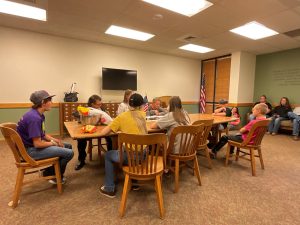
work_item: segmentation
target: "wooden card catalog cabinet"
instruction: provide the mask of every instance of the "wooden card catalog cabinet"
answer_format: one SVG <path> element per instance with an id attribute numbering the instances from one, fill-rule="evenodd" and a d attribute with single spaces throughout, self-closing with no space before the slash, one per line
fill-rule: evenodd
<path id="1" fill-rule="evenodd" d="M 62 102 L 64 103 L 59 103 L 60 121 L 60 136 L 63 136 L 65 132 L 64 127 L 64 122 L 74 121 L 76 120 L 72 113 L 77 111 L 77 107 L 80 106 L 82 106 L 87 107 L 87 103 L 69 102 Z M 117 116 L 117 112 L 118 106 L 120 103 L 103 103 L 101 108 L 105 111 L 113 118 L 114 118 Z"/>
<path id="2" fill-rule="evenodd" d="M 77 107 L 79 106 L 83 106 L 87 107 L 87 105 L 86 103 L 70 102 L 59 103 L 60 121 L 60 136 L 63 136 L 64 134 L 64 122 L 74 121 L 76 120 L 72 113 L 77 111 Z"/>

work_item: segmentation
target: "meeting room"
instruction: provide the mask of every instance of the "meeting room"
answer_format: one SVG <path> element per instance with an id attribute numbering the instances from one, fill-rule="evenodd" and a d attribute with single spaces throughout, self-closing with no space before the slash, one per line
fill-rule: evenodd
<path id="1" fill-rule="evenodd" d="M 1 161 L 0 186 L 0 224 L 163 224 L 203 224 L 300 225 L 300 101 L 299 97 L 300 79 L 300 0 L 253 0 L 249 1 L 227 0 L 97 0 L 0 0 L 0 157 Z"/>

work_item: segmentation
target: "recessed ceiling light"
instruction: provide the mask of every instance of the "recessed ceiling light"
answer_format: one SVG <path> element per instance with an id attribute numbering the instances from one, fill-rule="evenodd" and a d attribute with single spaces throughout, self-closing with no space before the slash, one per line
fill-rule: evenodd
<path id="1" fill-rule="evenodd" d="M 144 1 L 151 4 L 158 6 L 183 15 L 190 17 L 200 12 L 213 5 L 214 4 L 205 0 L 142 0 Z"/>
<path id="2" fill-rule="evenodd" d="M 115 35 L 118 36 L 133 39 L 143 41 L 149 40 L 151 38 L 155 36 L 155 35 L 147 33 L 134 30 L 126 28 L 113 25 L 112 25 L 104 32 L 107 34 Z"/>
<path id="3" fill-rule="evenodd" d="M 266 27 L 263 25 L 255 21 L 253 21 L 251 22 L 246 24 L 242 26 L 229 30 L 232 32 L 255 40 L 271 36 L 278 34 L 279 33 L 275 31 Z"/>
<path id="4" fill-rule="evenodd" d="M 47 19 L 46 10 L 44 9 L 39 8 L 31 6 L 18 3 L 4 0 L 0 0 L 0 13 L 4 13 L 19 16 L 34 19 L 44 21 L 48 20 Z"/>
<path id="5" fill-rule="evenodd" d="M 181 49 L 194 52 L 201 53 L 205 53 L 216 50 L 214 49 L 213 49 L 197 45 L 193 44 L 187 44 L 178 48 Z"/>

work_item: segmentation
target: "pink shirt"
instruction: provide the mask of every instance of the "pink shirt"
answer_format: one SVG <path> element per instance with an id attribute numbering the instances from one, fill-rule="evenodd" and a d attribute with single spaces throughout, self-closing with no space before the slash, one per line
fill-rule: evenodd
<path id="1" fill-rule="evenodd" d="M 254 124 L 259 121 L 267 119 L 265 118 L 256 118 L 256 119 L 251 121 L 244 127 L 246 130 L 246 132 L 242 134 L 242 139 L 244 140 L 246 139 L 249 132 Z M 256 129 L 253 134 L 252 138 L 249 143 L 249 144 L 253 144 L 258 132 Z"/>

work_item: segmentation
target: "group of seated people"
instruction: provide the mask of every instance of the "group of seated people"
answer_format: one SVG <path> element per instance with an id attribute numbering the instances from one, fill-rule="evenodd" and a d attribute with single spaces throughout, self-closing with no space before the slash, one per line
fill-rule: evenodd
<path id="1" fill-rule="evenodd" d="M 296 107 L 293 111 L 291 106 L 287 97 L 282 97 L 280 100 L 279 105 L 273 108 L 269 102 L 267 102 L 267 97 L 263 94 L 260 98 L 259 102 L 256 102 L 255 105 L 261 103 L 265 103 L 268 107 L 266 117 L 271 119 L 271 121 L 268 128 L 268 134 L 276 135 L 278 133 L 281 123 L 281 121 L 286 120 L 292 120 L 293 124 L 293 130 L 292 134 L 294 140 L 299 140 L 300 115 L 300 108 Z M 250 116 L 250 120 L 253 120 L 255 117 L 252 113 Z"/>
<path id="2" fill-rule="evenodd" d="M 92 95 L 88 101 L 88 106 L 93 114 L 100 114 L 104 119 L 102 122 L 107 125 L 98 136 L 105 136 L 111 132 L 120 132 L 132 134 L 147 134 L 146 119 L 146 115 L 165 115 L 150 125 L 152 129 L 158 128 L 166 130 L 169 137 L 174 127 L 181 125 L 190 125 L 191 123 L 188 113 L 183 109 L 180 97 L 176 96 L 170 98 L 168 109 L 161 109 L 159 99 L 155 98 L 152 103 L 146 109 L 144 99 L 139 93 L 134 93 L 130 90 L 126 90 L 124 96 L 124 101 L 120 104 L 117 117 L 113 119 L 104 111 L 101 108 L 102 100 L 100 96 L 96 95 Z M 44 113 L 51 109 L 53 95 L 44 90 L 31 93 L 30 100 L 33 104 L 32 109 L 24 114 L 18 123 L 17 131 L 21 137 L 27 151 L 30 156 L 35 159 L 43 159 L 53 157 L 60 157 L 60 169 L 62 176 L 62 184 L 66 181 L 64 174 L 67 163 L 72 159 L 74 154 L 71 145 L 49 135 L 45 131 L 45 118 Z M 119 162 L 119 156 L 120 150 L 112 149 L 112 142 L 110 138 L 106 136 L 107 150 L 105 157 L 105 179 L 104 183 L 99 190 L 101 194 L 111 198 L 115 197 L 116 191 L 114 180 L 114 163 Z M 247 134 L 255 122 L 266 118 L 271 109 L 267 103 L 260 102 L 253 107 L 252 112 L 253 112 L 251 121 L 241 129 L 239 135 L 229 136 L 224 135 L 219 142 L 210 150 L 214 155 L 230 140 L 241 142 L 246 138 Z M 227 101 L 221 99 L 220 107 L 215 110 L 213 115 L 228 116 L 234 116 L 238 119 L 230 126 L 238 126 L 240 117 L 237 108 L 230 109 L 226 107 Z M 282 98 L 279 106 L 274 108 L 271 115 L 275 115 L 272 130 L 278 120 L 282 119 L 284 111 L 287 113 L 291 111 L 287 98 Z M 87 140 L 78 140 L 78 163 L 74 170 L 80 170 L 85 164 Z M 54 169 L 51 167 L 42 172 L 44 176 L 54 175 Z M 175 142 L 174 153 L 176 153 L 177 146 Z M 127 162 L 125 153 L 123 163 Z M 55 184 L 56 180 L 50 180 L 51 183 Z M 289 116 L 294 115 L 290 113 Z"/>
<path id="3" fill-rule="evenodd" d="M 66 181 L 64 174 L 67 164 L 74 156 L 71 145 L 49 135 L 45 131 L 45 118 L 44 113 L 50 110 L 52 105 L 52 98 L 56 95 L 50 95 L 45 89 L 31 93 L 30 100 L 33 104 L 32 109 L 25 113 L 18 123 L 17 131 L 21 137 L 25 147 L 29 155 L 36 160 L 54 157 L 59 157 L 60 165 L 60 169 L 62 177 L 62 184 Z M 140 94 L 127 90 L 124 95 L 124 100 L 120 105 L 118 112 L 118 116 L 113 120 L 106 112 L 101 109 L 101 97 L 97 95 L 92 95 L 88 101 L 88 106 L 92 114 L 101 114 L 103 121 L 107 126 L 102 130 L 99 136 L 104 136 L 111 132 L 120 132 L 132 134 L 148 134 L 146 124 L 146 114 L 143 109 L 145 104 L 144 99 Z M 188 114 L 182 107 L 181 100 L 177 95 L 170 99 L 168 109 L 161 109 L 159 100 L 155 98 L 151 105 L 147 108 L 147 114 L 164 115 L 164 117 L 160 118 L 157 122 L 153 123 L 151 128 L 155 128 L 166 129 L 169 136 L 171 129 L 177 126 L 190 124 L 190 120 Z M 119 150 L 112 149 L 112 142 L 110 138 L 106 136 L 107 148 L 107 152 L 105 155 L 105 182 L 100 188 L 100 193 L 111 198 L 115 197 L 116 191 L 114 180 L 114 163 L 119 162 Z M 77 140 L 78 154 L 78 163 L 74 170 L 80 170 L 85 164 L 87 140 Z M 43 176 L 49 176 L 54 175 L 54 169 L 51 167 L 43 171 Z M 54 185 L 58 182 L 54 179 L 48 181 Z M 124 164 L 127 160 L 125 154 L 124 156 Z M 175 142 L 175 150 L 177 148 Z"/>

